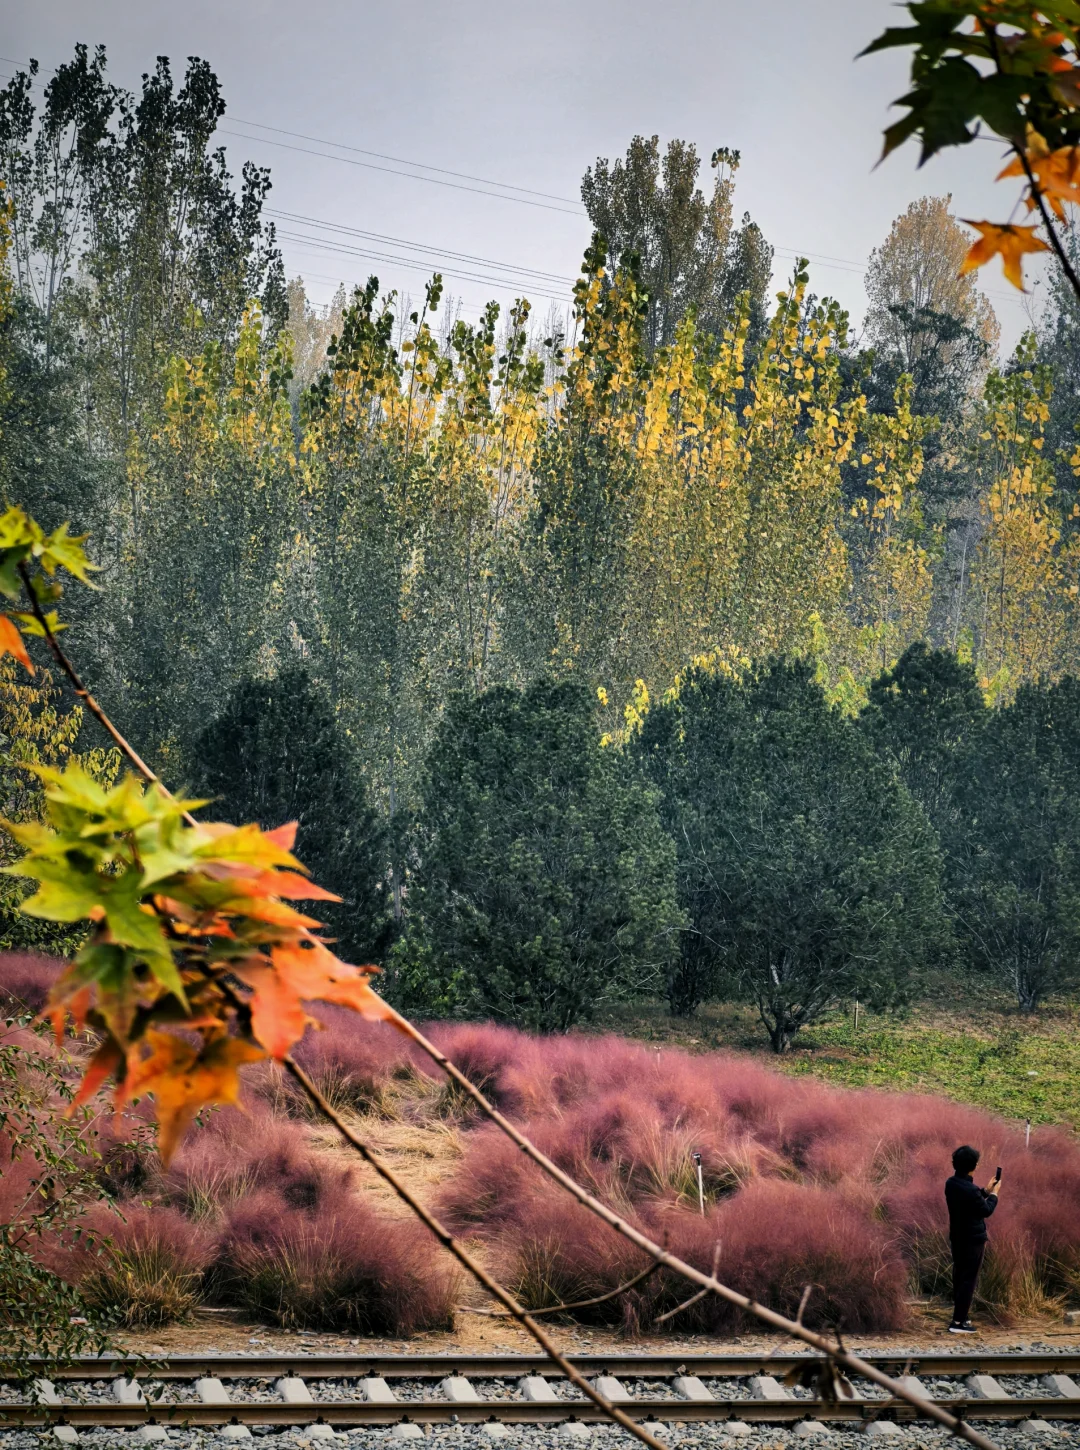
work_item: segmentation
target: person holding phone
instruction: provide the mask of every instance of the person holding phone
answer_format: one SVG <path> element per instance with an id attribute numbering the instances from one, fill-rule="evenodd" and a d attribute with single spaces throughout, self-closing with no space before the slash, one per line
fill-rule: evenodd
<path id="1" fill-rule="evenodd" d="M 953 1176 L 945 1183 L 945 1196 L 948 1209 L 953 1263 L 954 1313 L 948 1332 L 959 1334 L 976 1333 L 975 1327 L 968 1317 L 987 1243 L 986 1221 L 993 1213 L 999 1201 L 1001 1168 L 985 1189 L 975 1185 L 972 1176 L 980 1158 L 979 1150 L 963 1144 L 952 1153 Z"/>

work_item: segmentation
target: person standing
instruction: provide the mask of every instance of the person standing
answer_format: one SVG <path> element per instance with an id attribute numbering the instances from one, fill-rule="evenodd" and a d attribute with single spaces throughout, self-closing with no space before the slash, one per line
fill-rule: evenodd
<path id="1" fill-rule="evenodd" d="M 997 1207 L 1001 1180 L 996 1176 L 985 1189 L 974 1184 L 972 1175 L 981 1157 L 977 1149 L 963 1144 L 952 1153 L 953 1176 L 945 1183 L 945 1197 L 948 1209 L 953 1266 L 954 1313 L 948 1331 L 954 1333 L 975 1333 L 975 1327 L 968 1317 L 987 1243 L 986 1221 Z"/>

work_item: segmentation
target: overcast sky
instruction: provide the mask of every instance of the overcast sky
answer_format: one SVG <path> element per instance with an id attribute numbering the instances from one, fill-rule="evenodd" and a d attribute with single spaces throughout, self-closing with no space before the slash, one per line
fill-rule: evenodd
<path id="1" fill-rule="evenodd" d="M 37 57 L 46 76 L 77 42 L 106 43 L 113 80 L 133 88 L 161 53 L 181 72 L 189 54 L 207 59 L 220 77 L 228 108 L 222 135 L 234 173 L 246 157 L 273 168 L 271 207 L 305 221 L 278 219 L 288 271 L 304 275 L 313 298 L 324 302 L 339 280 L 355 283 L 374 271 L 384 286 L 420 292 L 426 272 L 438 264 L 469 318 L 492 296 L 504 302 L 524 291 L 545 312 L 549 297 L 566 298 L 589 232 L 579 199 L 580 175 L 599 156 L 620 156 L 635 133 L 692 140 L 705 159 L 721 144 L 742 151 L 735 209 L 747 209 L 776 248 L 777 287 L 797 250 L 811 256 L 813 290 L 837 296 L 859 321 L 866 257 L 912 198 L 951 192 L 957 215 L 1006 219 L 1015 199 L 1009 183 L 993 184 L 998 152 L 978 142 L 917 170 L 911 145 L 874 170 L 890 102 L 905 89 L 903 53 L 854 60 L 855 54 L 899 13 L 885 0 L 535 0 L 410 0 L 410 4 L 346 0 L 184 0 L 36 0 L 4 7 L 0 52 L 9 61 Z M 996 261 L 982 275 L 1010 346 L 1025 325 L 1024 299 L 1004 282 Z M 532 190 L 510 193 L 491 182 Z"/>

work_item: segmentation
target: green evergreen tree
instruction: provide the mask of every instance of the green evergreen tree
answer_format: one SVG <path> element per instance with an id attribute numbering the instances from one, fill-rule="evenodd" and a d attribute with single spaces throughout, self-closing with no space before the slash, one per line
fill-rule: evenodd
<path id="1" fill-rule="evenodd" d="M 922 641 L 912 644 L 892 669 L 884 672 L 870 685 L 868 705 L 859 720 L 870 741 L 893 754 L 906 787 L 925 809 L 947 855 L 958 847 L 957 834 L 961 830 L 958 791 L 971 752 L 977 748 L 990 717 L 972 665 L 959 659 L 952 651 L 933 649 Z"/>
<path id="2" fill-rule="evenodd" d="M 221 714 L 203 732 L 190 765 L 196 788 L 215 800 L 203 815 L 240 824 L 254 820 L 267 829 L 295 819 L 298 823 L 295 851 L 317 882 L 343 897 L 341 906 L 319 903 L 315 911 L 337 941 L 339 954 L 356 963 L 380 962 L 387 951 L 391 929 L 386 886 L 383 831 L 367 797 L 365 785 L 350 744 L 329 703 L 302 668 L 292 668 L 269 680 L 245 680 L 232 692 Z"/>
<path id="3" fill-rule="evenodd" d="M 956 916 L 975 964 L 993 972 L 1015 993 L 1020 1010 L 1034 1012 L 1049 993 L 1074 987 L 1080 980 L 1080 714 L 1080 681 L 1067 677 L 1053 686 L 1023 686 L 1010 706 L 990 714 L 985 731 L 966 753 L 961 778 L 965 854 L 954 863 Z"/>
<path id="4" fill-rule="evenodd" d="M 588 697 L 577 683 L 539 681 L 523 692 L 505 686 L 452 700 L 430 753 L 415 840 L 415 873 L 408 890 L 408 929 L 397 950 L 399 991 L 412 1007 L 464 1016 L 491 1015 L 543 1030 L 564 1030 L 591 1017 L 598 1005 L 649 990 L 661 982 L 682 921 L 675 901 L 674 850 L 658 819 L 654 797 L 628 760 L 599 745 Z"/>
<path id="5" fill-rule="evenodd" d="M 787 1051 L 796 1033 L 853 994 L 882 1004 L 901 998 L 942 933 L 938 853 L 932 829 L 889 762 L 878 757 L 854 723 L 828 706 L 807 665 L 774 661 L 740 679 L 699 667 L 688 672 L 675 696 L 647 716 L 637 748 L 664 795 L 664 818 L 678 846 L 680 898 L 690 920 L 669 992 L 674 1010 L 689 1012 L 725 978 L 755 1002 L 775 1052 Z"/>

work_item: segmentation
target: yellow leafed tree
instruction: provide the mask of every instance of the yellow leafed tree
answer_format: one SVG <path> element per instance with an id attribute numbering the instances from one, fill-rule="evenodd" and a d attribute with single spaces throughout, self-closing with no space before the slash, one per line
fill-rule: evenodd
<path id="1" fill-rule="evenodd" d="M 990 699 L 1007 698 L 1024 682 L 1057 675 L 1076 664 L 1076 544 L 1063 541 L 1061 516 L 1056 503 L 1053 468 L 1043 449 L 1052 383 L 1048 369 L 1035 362 L 1035 338 L 1029 334 L 1020 344 L 1013 368 L 1006 374 L 993 372 L 987 382 L 977 460 L 985 524 L 973 567 L 969 615 L 976 643 L 976 659 L 982 683 Z"/>

